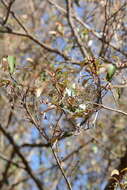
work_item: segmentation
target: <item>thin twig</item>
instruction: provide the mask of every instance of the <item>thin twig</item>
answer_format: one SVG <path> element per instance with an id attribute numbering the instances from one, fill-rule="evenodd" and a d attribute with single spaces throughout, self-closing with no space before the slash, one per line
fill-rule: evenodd
<path id="1" fill-rule="evenodd" d="M 52 145 L 50 146 L 55 159 L 58 166 L 65 180 L 69 190 L 72 190 L 71 184 L 70 183 L 66 176 L 66 175 L 62 167 L 59 159 Z"/>
<path id="2" fill-rule="evenodd" d="M 15 0 L 12 0 L 10 1 L 8 7 L 6 4 L 7 12 L 6 16 L 3 22 L 3 24 L 4 26 L 7 22 L 9 17 L 10 11 L 11 13 L 11 8 Z M 5 4 L 3 0 L 0 1 L 4 4 Z"/>
<path id="3" fill-rule="evenodd" d="M 63 162 L 61 163 L 65 162 L 75 154 L 79 153 L 84 147 L 88 145 L 94 141 L 94 138 L 91 139 L 87 142 L 82 144 L 77 148 L 74 150 L 60 161 Z M 52 164 L 54 165 L 46 169 L 42 168 L 41 168 L 37 171 L 34 172 L 35 175 L 39 175 L 43 174 L 48 171 L 53 169 L 54 168 L 58 166 L 58 164 Z M 14 184 L 13 185 L 13 186 L 17 186 L 19 184 L 24 182 L 25 181 L 29 180 L 30 177 L 28 176 L 26 177 L 24 177 L 19 181 Z M 38 147 L 40 147 L 39 145 Z"/>
<path id="4" fill-rule="evenodd" d="M 52 145 L 50 146 L 55 159 L 60 170 L 65 180 L 69 190 L 72 190 L 71 184 L 70 183 L 66 176 L 66 175 L 62 167 L 58 157 Z"/>
<path id="5" fill-rule="evenodd" d="M 101 108 L 102 108 L 112 111 L 122 114 L 126 116 L 127 116 L 127 112 L 121 111 L 123 110 L 116 109 L 106 106 L 102 104 L 92 103 L 93 104 L 97 105 Z"/>
<path id="6" fill-rule="evenodd" d="M 18 168 L 25 169 L 24 167 L 11 160 L 10 160 L 5 156 L 0 153 L 0 159 L 1 159 L 12 164 Z"/>
<path id="7" fill-rule="evenodd" d="M 90 56 L 87 50 L 82 43 L 82 42 L 78 33 L 77 30 L 76 26 L 74 24 L 72 14 L 72 1 L 71 0 L 67 0 L 67 16 L 69 24 L 71 28 L 73 34 L 79 47 L 82 54 L 84 58 L 87 57 L 89 59 Z"/>
<path id="8" fill-rule="evenodd" d="M 44 137 L 48 142 L 48 138 L 43 128 L 40 127 L 40 126 L 35 119 L 31 113 L 27 104 L 26 97 L 27 94 L 29 89 L 27 89 L 27 91 L 23 98 L 23 105 L 26 111 L 30 121 L 32 122 L 30 123 L 33 123 L 36 128 L 40 133 L 42 137 Z"/>
<path id="9" fill-rule="evenodd" d="M 0 33 L 7 33 L 11 35 L 19 36 L 27 38 L 31 40 L 41 47 L 50 52 L 55 53 L 59 55 L 65 59 L 66 60 L 70 60 L 71 63 L 71 59 L 65 54 L 59 50 L 55 48 L 53 48 L 47 45 L 46 44 L 39 41 L 31 35 L 29 34 L 20 33 L 11 31 L 1 31 L 0 29 Z"/>
<path id="10" fill-rule="evenodd" d="M 19 25 L 24 31 L 25 33 L 29 33 L 28 32 L 26 29 L 17 17 L 16 17 L 14 12 L 10 10 L 10 13 Z M 2 4 L 4 5 L 7 10 L 8 8 L 8 7 L 3 0 L 1 0 Z"/>

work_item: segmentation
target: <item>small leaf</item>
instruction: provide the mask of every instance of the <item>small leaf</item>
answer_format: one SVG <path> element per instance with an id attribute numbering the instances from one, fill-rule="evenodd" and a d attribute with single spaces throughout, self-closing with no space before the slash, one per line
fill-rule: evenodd
<path id="1" fill-rule="evenodd" d="M 95 154 L 98 152 L 98 147 L 95 145 L 94 144 L 92 148 Z"/>
<path id="2" fill-rule="evenodd" d="M 28 61 L 29 63 L 33 63 L 35 61 L 31 58 L 29 57 L 25 60 Z"/>
<path id="3" fill-rule="evenodd" d="M 8 56 L 7 58 L 9 66 L 9 71 L 11 75 L 13 72 L 14 72 L 16 63 L 16 57 L 12 56 Z"/>
<path id="4" fill-rule="evenodd" d="M 109 81 L 113 80 L 112 79 L 112 78 L 116 72 L 116 68 L 117 69 L 115 65 L 111 64 L 109 64 L 107 68 L 107 72 L 106 79 Z"/>
<path id="5" fill-rule="evenodd" d="M 86 109 L 86 104 L 80 104 L 79 107 L 84 110 Z"/>
<path id="6" fill-rule="evenodd" d="M 40 97 L 43 90 L 43 87 L 40 87 L 36 89 L 36 96 L 37 98 Z"/>
<path id="7" fill-rule="evenodd" d="M 115 169 L 111 172 L 111 176 L 117 175 L 118 176 L 119 175 L 119 171 L 116 169 Z"/>

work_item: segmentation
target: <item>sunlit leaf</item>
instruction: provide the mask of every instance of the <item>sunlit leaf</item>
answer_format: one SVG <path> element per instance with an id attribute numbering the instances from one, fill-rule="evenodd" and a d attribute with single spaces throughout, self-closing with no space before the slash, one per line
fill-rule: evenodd
<path id="1" fill-rule="evenodd" d="M 98 148 L 95 144 L 92 148 L 95 154 L 98 152 Z"/>
<path id="2" fill-rule="evenodd" d="M 119 171 L 116 169 L 115 169 L 111 172 L 111 176 L 118 175 L 119 175 Z"/>
<path id="3" fill-rule="evenodd" d="M 112 64 L 109 64 L 107 67 L 107 72 L 106 79 L 109 81 L 111 81 L 113 77 L 116 72 L 116 66 Z"/>
<path id="4" fill-rule="evenodd" d="M 79 107 L 84 110 L 86 109 L 86 104 L 80 104 Z"/>
<path id="5" fill-rule="evenodd" d="M 28 61 L 29 63 L 33 63 L 35 61 L 31 58 L 29 57 L 25 60 Z"/>
<path id="6" fill-rule="evenodd" d="M 74 96 L 75 94 L 74 89 L 70 88 L 68 89 L 67 87 L 65 90 L 65 94 L 67 94 L 69 96 Z"/>
<path id="7" fill-rule="evenodd" d="M 36 97 L 40 97 L 41 94 L 43 90 L 43 87 L 39 87 L 41 88 L 37 88 L 36 91 Z"/>

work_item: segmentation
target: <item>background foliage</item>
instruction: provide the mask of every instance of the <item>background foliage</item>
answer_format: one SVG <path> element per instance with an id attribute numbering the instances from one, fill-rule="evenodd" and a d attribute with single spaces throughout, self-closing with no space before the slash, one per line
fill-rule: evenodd
<path id="1" fill-rule="evenodd" d="M 127 170 L 127 136 L 126 138 L 127 126 L 126 122 L 127 116 L 127 100 L 126 96 L 127 90 L 127 45 L 127 4 L 126 0 L 63 0 L 23 0 L 0 0 L 0 62 L 0 127 L 0 186 L 1 190 L 19 190 L 23 189 L 28 190 L 58 190 L 73 189 L 90 190 L 127 189 L 127 184 L 126 176 Z"/>

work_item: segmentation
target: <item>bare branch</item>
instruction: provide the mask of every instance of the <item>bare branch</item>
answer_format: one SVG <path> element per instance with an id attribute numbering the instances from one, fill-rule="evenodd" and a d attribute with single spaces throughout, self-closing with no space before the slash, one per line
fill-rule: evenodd
<path id="1" fill-rule="evenodd" d="M 0 154 L 0 159 L 1 159 L 14 165 L 18 168 L 25 169 L 22 165 L 18 164 L 15 162 L 9 159 L 1 153 Z"/>
<path id="2" fill-rule="evenodd" d="M 25 167 L 25 171 L 30 175 L 31 179 L 33 179 L 33 180 L 37 186 L 39 190 L 43 190 L 43 187 L 41 181 L 35 176 L 34 175 L 32 171 L 30 166 L 29 165 L 27 161 L 23 155 L 20 151 L 19 147 L 18 146 L 14 141 L 12 137 L 10 135 L 4 128 L 0 123 L 0 130 L 8 140 L 9 142 L 13 147 L 17 155 L 19 156 L 23 163 Z"/>
<path id="3" fill-rule="evenodd" d="M 127 53 L 122 50 L 121 49 L 116 47 L 112 42 L 109 42 L 105 40 L 104 41 L 101 34 L 91 27 L 80 18 L 76 15 L 73 14 L 72 17 L 78 22 L 85 28 L 90 32 L 99 40 L 108 45 L 115 50 L 119 52 L 123 55 L 127 57 Z M 65 15 L 67 14 L 67 11 L 63 8 L 61 7 L 56 3 L 54 1 L 48 0 L 48 2 L 54 6 L 61 12 Z M 127 3 L 126 2 L 124 6 L 126 6 Z"/>
<path id="4" fill-rule="evenodd" d="M 66 176 L 66 175 L 62 167 L 59 159 L 52 145 L 51 144 L 51 149 L 55 159 L 60 170 L 65 180 L 69 190 L 72 190 L 71 184 L 70 183 Z"/>
<path id="5" fill-rule="evenodd" d="M 10 0 L 8 7 L 6 4 L 7 11 L 6 16 L 3 22 L 3 24 L 4 26 L 7 22 L 9 17 L 10 11 L 11 13 L 11 8 L 12 6 L 15 1 L 16 0 Z M 0 1 L 4 4 L 5 4 L 3 0 Z"/>
<path id="6" fill-rule="evenodd" d="M 65 54 L 57 49 L 53 48 L 49 46 L 44 43 L 42 43 L 32 36 L 33 35 L 21 33 L 10 31 L 1 31 L 0 29 L 0 33 L 9 33 L 7 34 L 18 36 L 25 37 L 31 40 L 41 47 L 50 52 L 55 53 L 59 55 L 65 59 L 66 60 L 70 60 L 71 63 L 71 59 Z"/>
<path id="7" fill-rule="evenodd" d="M 121 110 L 108 107 L 102 104 L 92 103 L 96 105 L 97 105 L 101 108 L 102 108 L 112 111 L 119 113 L 123 115 L 127 116 L 127 113 Z"/>
<path id="8" fill-rule="evenodd" d="M 89 60 L 90 56 L 87 49 L 86 49 L 82 43 L 82 42 L 78 33 L 75 25 L 74 25 L 72 13 L 72 1 L 71 0 L 67 0 L 67 16 L 69 24 L 71 28 L 73 34 L 79 47 L 82 54 L 85 59 L 86 56 Z"/>

